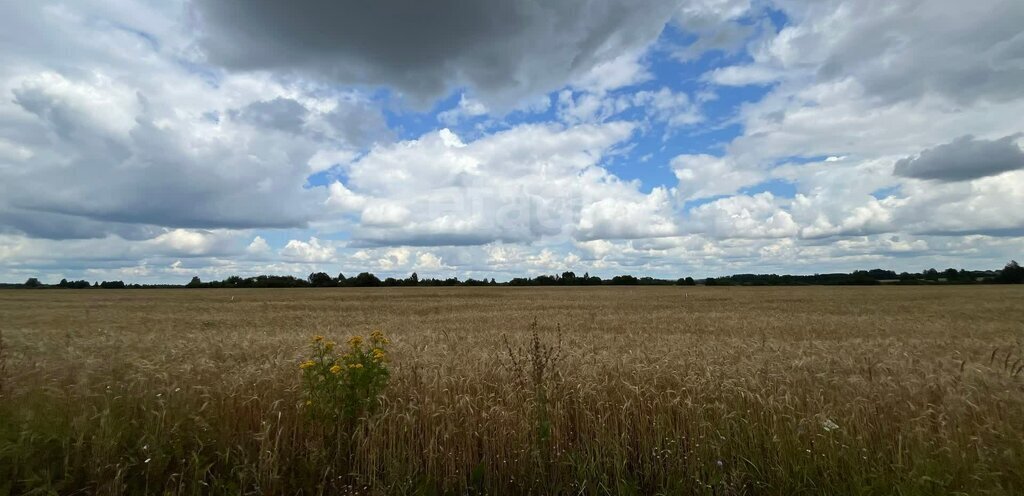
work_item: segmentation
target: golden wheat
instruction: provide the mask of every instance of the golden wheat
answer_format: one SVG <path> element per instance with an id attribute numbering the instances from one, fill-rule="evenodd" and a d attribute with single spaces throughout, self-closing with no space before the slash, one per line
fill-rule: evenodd
<path id="1" fill-rule="evenodd" d="M 1019 494 L 1024 492 L 1024 378 L 1020 372 L 1024 287 L 597 288 L 427 288 L 271 290 L 11 291 L 0 293 L 0 328 L 6 375 L 0 409 L 0 494 L 39 490 L 111 494 L 310 493 L 761 494 Z M 313 334 L 339 340 L 378 329 L 393 339 L 388 351 L 391 381 L 375 412 L 345 432 L 304 415 L 299 364 Z M 544 366 L 543 394 L 514 373 L 531 345 L 557 358 Z M 536 320 L 539 343 L 531 343 L 531 323 Z"/>

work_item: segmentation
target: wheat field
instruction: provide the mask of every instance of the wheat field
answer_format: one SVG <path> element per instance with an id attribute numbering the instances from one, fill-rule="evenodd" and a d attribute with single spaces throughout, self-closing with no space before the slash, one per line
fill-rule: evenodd
<path id="1" fill-rule="evenodd" d="M 1024 287 L 921 287 L 691 288 L 681 287 L 291 289 L 281 290 L 53 290 L 0 292 L 0 494 L 1003 494 L 1024 494 Z M 390 380 L 375 410 L 345 429 L 304 414 L 299 365 L 317 333 L 340 341 L 377 330 L 388 335 Z M 535 334 L 542 349 L 555 350 L 540 378 L 515 373 Z"/>

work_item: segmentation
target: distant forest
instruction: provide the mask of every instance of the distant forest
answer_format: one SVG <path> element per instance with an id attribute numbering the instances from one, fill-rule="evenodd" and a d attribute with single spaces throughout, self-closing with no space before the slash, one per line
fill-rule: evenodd
<path id="1" fill-rule="evenodd" d="M 606 279 L 587 274 L 579 275 L 569 271 L 560 274 L 515 278 L 507 282 L 497 282 L 493 279 L 421 278 L 415 273 L 404 279 L 389 277 L 382 280 L 372 273 L 363 272 L 351 278 L 339 273 L 335 278 L 324 272 L 311 273 L 306 279 L 290 276 L 263 275 L 251 277 L 232 276 L 220 281 L 204 282 L 197 276 L 185 285 L 164 284 L 152 285 L 128 284 L 122 281 L 89 282 L 84 280 L 70 281 L 63 279 L 56 285 L 42 284 L 38 278 L 31 278 L 20 284 L 0 284 L 0 288 L 40 289 L 45 288 L 85 289 L 202 288 L 284 288 L 307 287 L 404 287 L 423 286 L 427 287 L 450 286 L 597 286 L 602 285 L 625 286 L 635 285 L 730 286 L 865 285 L 895 284 L 900 285 L 943 284 L 1024 284 L 1024 269 L 1014 260 L 1000 270 L 967 270 L 950 268 L 943 271 L 929 269 L 920 273 L 896 272 L 882 269 L 860 270 L 849 273 L 833 273 L 809 275 L 741 274 L 696 280 L 691 277 L 667 279 L 621 275 Z"/>

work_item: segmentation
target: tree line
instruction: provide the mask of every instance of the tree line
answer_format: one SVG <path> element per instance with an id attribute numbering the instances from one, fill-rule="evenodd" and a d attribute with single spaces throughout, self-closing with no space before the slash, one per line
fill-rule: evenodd
<path id="1" fill-rule="evenodd" d="M 1024 282 L 1024 269 L 1019 266 L 1016 261 L 1011 261 L 1001 270 L 968 270 L 951 268 L 941 271 L 933 268 L 917 273 L 901 272 L 879 269 L 859 270 L 848 273 L 833 273 L 809 275 L 740 274 L 716 278 L 706 278 L 704 285 L 749 285 L 753 286 L 770 285 L 868 285 L 891 284 L 911 285 L 928 284 L 1018 284 Z"/>
<path id="2" fill-rule="evenodd" d="M 1024 269 L 1014 260 L 1000 270 L 967 270 L 950 268 L 942 271 L 932 268 L 919 273 L 897 272 L 881 269 L 859 270 L 848 273 L 832 273 L 808 275 L 740 274 L 696 280 L 691 277 L 667 279 L 621 275 L 606 279 L 586 273 L 579 275 L 571 271 L 556 274 L 514 278 L 507 282 L 498 282 L 494 279 L 420 278 L 415 272 L 403 279 L 389 277 L 382 279 L 369 272 L 363 272 L 348 278 L 341 272 L 335 278 L 324 272 L 315 272 L 304 278 L 289 276 L 262 275 L 250 277 L 231 276 L 219 281 L 202 281 L 197 275 L 186 285 L 162 284 L 151 285 L 129 284 L 119 280 L 114 281 L 90 282 L 85 280 L 69 281 L 65 279 L 54 285 L 45 285 L 35 276 L 20 284 L 0 284 L 0 288 L 132 289 L 153 288 L 281 288 L 312 287 L 391 287 L 490 286 L 597 286 L 601 285 L 622 286 L 652 285 L 761 286 L 919 284 L 1024 284 Z"/>

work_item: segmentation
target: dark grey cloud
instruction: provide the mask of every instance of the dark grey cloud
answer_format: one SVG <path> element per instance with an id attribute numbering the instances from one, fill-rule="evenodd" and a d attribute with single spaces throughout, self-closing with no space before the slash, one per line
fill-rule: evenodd
<path id="1" fill-rule="evenodd" d="M 387 142 L 394 139 L 394 134 L 390 129 L 381 111 L 366 102 L 341 100 L 336 108 L 326 114 L 325 119 L 332 127 L 336 136 L 349 145 L 363 148 L 376 142 Z"/>
<path id="2" fill-rule="evenodd" d="M 0 206 L 0 234 L 22 233 L 34 238 L 59 239 L 81 239 L 100 238 L 112 233 L 126 240 L 140 240 L 149 239 L 160 233 L 160 228 L 155 226 L 97 221 L 75 215 L 67 215 Z"/>
<path id="3" fill-rule="evenodd" d="M 249 104 L 241 109 L 232 112 L 232 117 L 250 124 L 297 134 L 301 132 L 304 125 L 308 111 L 303 105 L 292 99 L 279 97 L 272 100 L 255 102 Z"/>
<path id="4" fill-rule="evenodd" d="M 341 96 L 334 109 L 321 115 L 328 128 L 312 128 L 308 126 L 312 112 L 295 99 L 280 97 L 270 100 L 253 102 L 241 108 L 229 111 L 228 115 L 234 120 L 265 129 L 274 130 L 295 134 L 304 134 L 308 137 L 358 148 L 365 147 L 380 141 L 392 141 L 393 134 L 380 110 L 368 101 Z"/>
<path id="5" fill-rule="evenodd" d="M 995 175 L 1008 171 L 1024 168 L 1024 151 L 1015 143 L 1022 134 L 1016 134 L 996 140 L 979 140 L 970 135 L 961 137 L 949 143 L 925 150 L 916 157 L 910 157 L 899 160 L 894 166 L 894 174 L 898 176 L 920 179 L 944 181 L 960 181 Z"/>
<path id="6" fill-rule="evenodd" d="M 423 104 L 455 87 L 470 86 L 491 104 L 513 105 L 517 99 L 557 88 L 601 62 L 642 47 L 655 40 L 682 0 L 478 0 L 443 0 L 427 2 L 414 0 L 193 0 L 205 32 L 201 44 L 210 61 L 232 69 L 247 70 L 263 69 L 295 71 L 344 83 L 386 85 L 397 89 Z"/>

